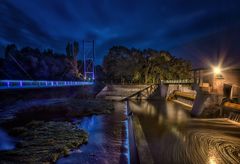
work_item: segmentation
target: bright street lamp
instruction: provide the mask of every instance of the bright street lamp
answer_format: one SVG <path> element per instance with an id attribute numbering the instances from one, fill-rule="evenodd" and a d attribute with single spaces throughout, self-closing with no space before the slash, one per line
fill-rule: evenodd
<path id="1" fill-rule="evenodd" d="M 218 65 L 217 67 L 214 67 L 213 70 L 214 74 L 218 75 L 221 74 L 221 69 Z"/>

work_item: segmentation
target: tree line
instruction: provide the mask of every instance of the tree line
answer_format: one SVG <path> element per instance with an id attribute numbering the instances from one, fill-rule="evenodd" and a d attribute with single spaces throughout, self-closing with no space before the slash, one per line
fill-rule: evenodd
<path id="1" fill-rule="evenodd" d="M 5 58 L 0 60 L 0 79 L 20 79 L 43 80 L 83 80 L 83 62 L 80 60 L 78 60 L 79 50 L 79 46 L 78 42 L 74 41 L 73 43 L 67 43 L 66 48 L 66 54 L 62 54 L 56 53 L 51 49 L 46 49 L 41 51 L 40 49 L 36 48 L 28 47 L 24 47 L 19 50 L 15 44 L 10 44 L 5 47 Z"/>
<path id="2" fill-rule="evenodd" d="M 95 67 L 96 74 L 96 80 L 109 83 L 134 83 L 139 84 L 156 83 L 160 83 L 161 80 L 176 79 L 187 79 L 191 77 L 190 71 L 191 69 L 191 63 L 183 59 L 174 57 L 168 51 L 158 51 L 151 49 L 140 50 L 133 48 L 130 49 L 123 46 L 114 46 L 109 49 L 108 54 L 104 57 L 103 64 Z M 77 41 L 66 43 L 66 54 L 59 54 L 55 53 L 50 48 L 42 51 L 30 47 L 26 47 L 19 50 L 14 44 L 6 46 L 5 53 L 5 58 L 0 60 L 0 79 L 28 79 L 31 77 L 32 79 L 71 80 L 83 80 L 83 61 L 78 60 L 79 50 L 79 45 Z"/>
<path id="3" fill-rule="evenodd" d="M 192 67 L 190 62 L 186 60 L 172 56 L 169 52 L 165 51 L 158 51 L 151 49 L 140 50 L 134 48 L 130 49 L 123 46 L 114 46 L 109 50 L 108 54 L 104 57 L 103 64 L 103 70 L 105 73 L 107 83 L 137 83 L 141 84 L 154 83 L 159 83 L 163 80 L 180 79 L 189 79 L 191 76 L 190 71 Z"/>

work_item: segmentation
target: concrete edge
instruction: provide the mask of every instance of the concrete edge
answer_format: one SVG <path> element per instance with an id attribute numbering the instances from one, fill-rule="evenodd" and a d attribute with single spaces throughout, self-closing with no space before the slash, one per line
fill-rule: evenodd
<path id="1" fill-rule="evenodd" d="M 151 155 L 149 147 L 147 142 L 143 131 L 140 123 L 138 117 L 134 116 L 133 117 L 133 127 L 135 136 L 135 140 L 138 153 L 139 158 L 139 162 L 142 164 L 151 164 L 155 163 L 153 161 L 152 155 Z"/>
<path id="2" fill-rule="evenodd" d="M 191 111 L 193 107 L 193 106 L 186 103 L 182 102 L 178 100 L 171 100 L 174 102 L 184 106 L 187 107 L 187 110 Z"/>

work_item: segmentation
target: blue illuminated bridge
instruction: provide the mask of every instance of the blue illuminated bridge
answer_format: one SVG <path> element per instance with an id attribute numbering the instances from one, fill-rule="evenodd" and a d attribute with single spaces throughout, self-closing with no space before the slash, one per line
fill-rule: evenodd
<path id="1" fill-rule="evenodd" d="M 13 89 L 17 89 L 38 88 L 42 88 L 59 87 L 77 86 L 81 86 L 92 85 L 95 83 L 91 81 L 47 81 L 41 80 L 37 81 L 33 80 L 0 80 L 0 90 Z"/>

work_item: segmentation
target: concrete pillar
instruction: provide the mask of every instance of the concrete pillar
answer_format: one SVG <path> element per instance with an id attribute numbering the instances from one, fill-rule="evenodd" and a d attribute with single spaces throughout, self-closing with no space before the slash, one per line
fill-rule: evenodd
<path id="1" fill-rule="evenodd" d="M 193 89 L 194 87 L 194 91 L 195 89 L 197 93 L 196 96 L 196 97 L 194 101 L 193 107 L 191 111 L 191 115 L 196 116 L 202 115 L 201 114 L 203 111 L 205 107 L 204 103 L 208 97 L 208 95 L 204 94 L 204 93 L 199 87 L 197 84 L 194 84 Z"/>

